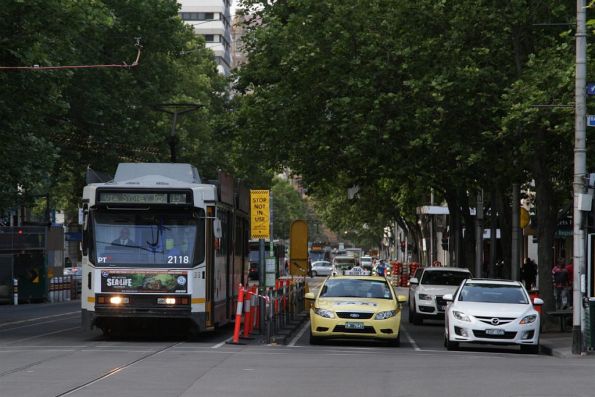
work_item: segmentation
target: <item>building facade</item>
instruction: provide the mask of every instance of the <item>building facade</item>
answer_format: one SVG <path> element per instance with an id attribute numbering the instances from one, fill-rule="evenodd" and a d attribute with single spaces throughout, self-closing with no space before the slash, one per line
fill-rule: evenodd
<path id="1" fill-rule="evenodd" d="M 180 16 L 183 21 L 193 27 L 196 34 L 202 35 L 205 39 L 207 48 L 209 48 L 214 52 L 219 72 L 225 75 L 229 75 L 232 65 L 232 61 L 231 52 L 232 48 L 231 27 L 231 13 L 230 9 L 232 0 L 178 0 L 181 5 Z"/>

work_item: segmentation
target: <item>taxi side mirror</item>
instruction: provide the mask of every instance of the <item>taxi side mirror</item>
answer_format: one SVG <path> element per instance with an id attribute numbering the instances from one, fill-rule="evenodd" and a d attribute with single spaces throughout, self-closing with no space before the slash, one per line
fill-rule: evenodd
<path id="1" fill-rule="evenodd" d="M 397 295 L 397 299 L 398 303 L 404 303 L 408 301 L 408 297 L 404 295 Z"/>
<path id="2" fill-rule="evenodd" d="M 419 284 L 419 280 L 417 278 L 413 277 L 409 280 L 409 282 L 411 285 L 415 285 Z"/>
<path id="3" fill-rule="evenodd" d="M 305 294 L 305 299 L 308 300 L 314 300 L 315 298 L 315 297 L 314 293 L 310 292 L 309 292 Z"/>

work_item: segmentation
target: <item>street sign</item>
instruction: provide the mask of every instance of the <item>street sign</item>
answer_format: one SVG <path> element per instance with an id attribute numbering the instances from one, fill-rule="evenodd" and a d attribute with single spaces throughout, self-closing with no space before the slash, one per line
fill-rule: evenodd
<path id="1" fill-rule="evenodd" d="M 595 115 L 587 115 L 587 126 L 591 127 L 595 127 Z"/>
<path id="2" fill-rule="evenodd" d="M 303 220 L 296 220 L 292 222 L 290 229 L 290 274 L 296 276 L 305 276 L 308 271 L 308 224 Z"/>
<path id="3" fill-rule="evenodd" d="M 267 190 L 250 190 L 250 197 L 251 209 L 250 213 L 251 217 L 251 239 L 266 239 L 270 238 L 270 232 L 269 191 Z"/>
<path id="4" fill-rule="evenodd" d="M 594 96 L 595 94 L 595 83 L 588 83 L 586 88 L 587 90 L 587 95 L 592 96 Z"/>

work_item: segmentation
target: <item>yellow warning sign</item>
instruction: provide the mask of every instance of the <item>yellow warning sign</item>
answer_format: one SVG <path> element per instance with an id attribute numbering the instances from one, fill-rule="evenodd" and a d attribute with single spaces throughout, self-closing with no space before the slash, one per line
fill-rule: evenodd
<path id="1" fill-rule="evenodd" d="M 270 239 L 270 214 L 269 210 L 270 202 L 270 194 L 268 190 L 250 190 L 251 236 L 252 239 Z"/>

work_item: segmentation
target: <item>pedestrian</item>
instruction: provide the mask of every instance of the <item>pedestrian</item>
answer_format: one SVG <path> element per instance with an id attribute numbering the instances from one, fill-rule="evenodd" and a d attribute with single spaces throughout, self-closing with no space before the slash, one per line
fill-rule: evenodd
<path id="1" fill-rule="evenodd" d="M 569 308 L 570 307 L 572 306 L 573 292 L 573 281 L 574 277 L 573 268 L 573 264 L 572 259 L 569 259 L 567 265 L 566 263 L 566 268 L 568 276 L 567 285 L 567 290 L 566 294 L 568 303 Z"/>
<path id="2" fill-rule="evenodd" d="M 566 309 L 568 301 L 566 296 L 568 284 L 568 272 L 565 266 L 563 259 L 559 259 L 557 263 L 552 270 L 552 274 L 554 290 L 554 295 L 556 310 L 561 309 Z"/>
<path id="3" fill-rule="evenodd" d="M 537 270 L 537 266 L 535 262 L 530 258 L 525 258 L 521 271 L 521 281 L 523 281 L 525 286 L 528 291 L 530 291 L 535 288 L 536 282 Z"/>

